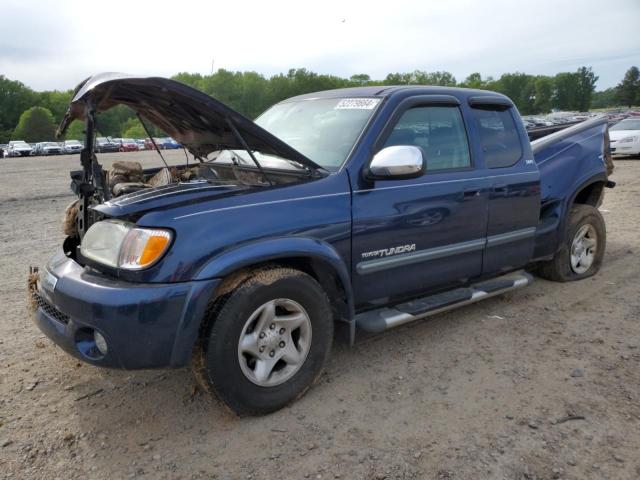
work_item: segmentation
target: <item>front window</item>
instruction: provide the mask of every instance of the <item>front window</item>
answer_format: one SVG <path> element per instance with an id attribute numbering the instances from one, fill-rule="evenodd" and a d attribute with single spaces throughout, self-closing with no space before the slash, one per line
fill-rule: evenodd
<path id="1" fill-rule="evenodd" d="M 458 107 L 436 106 L 425 106 L 412 108 L 403 113 L 386 141 L 385 146 L 407 145 L 420 147 L 427 157 L 427 172 L 466 168 L 471 166 L 468 142 L 462 116 Z"/>
<path id="2" fill-rule="evenodd" d="M 284 102 L 271 107 L 254 122 L 282 140 L 325 169 L 335 171 L 345 162 L 358 137 L 380 102 L 379 98 L 337 98 L 327 99 L 323 98 Z"/>
<path id="3" fill-rule="evenodd" d="M 640 130 L 640 119 L 625 119 L 617 124 L 610 128 L 610 131 L 623 130 L 621 131 L 632 130 Z"/>

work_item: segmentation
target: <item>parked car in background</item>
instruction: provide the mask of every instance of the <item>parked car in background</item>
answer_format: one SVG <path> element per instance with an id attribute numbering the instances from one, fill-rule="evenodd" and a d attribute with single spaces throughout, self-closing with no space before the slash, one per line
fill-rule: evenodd
<path id="1" fill-rule="evenodd" d="M 120 144 L 115 142 L 107 137 L 97 137 L 95 143 L 95 150 L 99 153 L 118 152 L 120 148 Z"/>
<path id="2" fill-rule="evenodd" d="M 135 141 L 138 146 L 138 150 L 146 150 L 146 144 L 144 139 L 135 139 Z"/>
<path id="3" fill-rule="evenodd" d="M 5 156 L 10 157 L 26 156 L 30 156 L 34 154 L 33 147 L 29 144 L 22 140 L 9 141 L 7 153 L 5 153 Z"/>
<path id="4" fill-rule="evenodd" d="M 5 155 L 6 150 L 8 149 L 8 145 L 6 144 L 0 144 L 0 158 L 3 158 Z"/>
<path id="5" fill-rule="evenodd" d="M 640 118 L 636 117 L 629 117 L 616 124 L 609 129 L 610 135 L 610 141 L 611 153 L 614 155 L 636 155 L 640 154 Z"/>
<path id="6" fill-rule="evenodd" d="M 121 152 L 125 152 L 138 151 L 139 149 L 138 145 L 134 139 L 128 138 L 122 138 L 124 139 L 120 139 L 120 150 Z"/>
<path id="7" fill-rule="evenodd" d="M 179 149 L 183 147 L 176 141 L 173 138 L 169 137 L 166 137 L 158 139 L 159 141 L 158 146 L 162 149 Z"/>
<path id="8" fill-rule="evenodd" d="M 65 153 L 69 154 L 78 153 L 83 149 L 83 145 L 80 141 L 76 140 L 66 140 L 63 144 Z"/>
<path id="9" fill-rule="evenodd" d="M 162 138 L 154 137 L 152 142 L 151 138 L 147 138 L 144 140 L 145 144 L 145 149 L 150 150 L 155 150 L 154 143 L 153 142 L 156 144 L 159 149 L 164 149 L 164 143 Z"/>
<path id="10" fill-rule="evenodd" d="M 59 155 L 65 152 L 63 148 L 60 144 L 53 142 L 40 142 L 36 144 L 34 151 L 34 155 L 40 156 Z"/>

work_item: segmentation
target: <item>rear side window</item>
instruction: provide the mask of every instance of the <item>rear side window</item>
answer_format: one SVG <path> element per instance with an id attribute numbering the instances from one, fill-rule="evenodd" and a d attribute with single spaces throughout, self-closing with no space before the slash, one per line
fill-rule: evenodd
<path id="1" fill-rule="evenodd" d="M 384 146 L 403 145 L 411 145 L 421 147 L 425 153 L 427 164 L 427 172 L 469 167 L 471 164 L 468 143 L 465 128 L 460 111 L 458 107 L 436 106 L 416 107 L 406 110 L 395 126 Z"/>
<path id="2" fill-rule="evenodd" d="M 509 109 L 498 110 L 478 108 L 472 109 L 480 135 L 481 146 L 484 154 L 485 164 L 488 168 L 500 168 L 509 167 L 515 165 L 522 156 L 522 150 L 520 142 L 520 138 L 510 111 Z"/>

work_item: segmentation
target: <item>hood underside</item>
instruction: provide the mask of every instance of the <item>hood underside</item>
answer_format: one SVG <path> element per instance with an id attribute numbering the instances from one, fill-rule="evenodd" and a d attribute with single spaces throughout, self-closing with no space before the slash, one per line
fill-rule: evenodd
<path id="1" fill-rule="evenodd" d="M 62 136 L 73 120 L 84 121 L 89 112 L 99 113 L 120 104 L 128 106 L 143 118 L 161 129 L 184 146 L 197 157 L 204 157 L 214 151 L 230 149 L 244 149 L 242 142 L 233 131 L 229 123 L 233 124 L 248 147 L 252 150 L 294 161 L 313 169 L 322 169 L 318 165 L 284 142 L 239 113 L 217 100 L 200 91 L 174 80 L 157 77 L 140 77 L 118 73 L 103 73 L 88 78 L 76 87 L 74 96 L 56 134 Z"/>

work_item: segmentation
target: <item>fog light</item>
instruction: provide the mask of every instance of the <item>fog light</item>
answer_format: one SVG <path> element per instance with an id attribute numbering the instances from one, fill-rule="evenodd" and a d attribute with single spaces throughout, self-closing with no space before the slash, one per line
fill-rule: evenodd
<path id="1" fill-rule="evenodd" d="M 100 352 L 102 355 L 106 355 L 108 351 L 108 349 L 106 340 L 102 334 L 97 331 L 94 331 L 94 340 L 97 348 Z"/>

